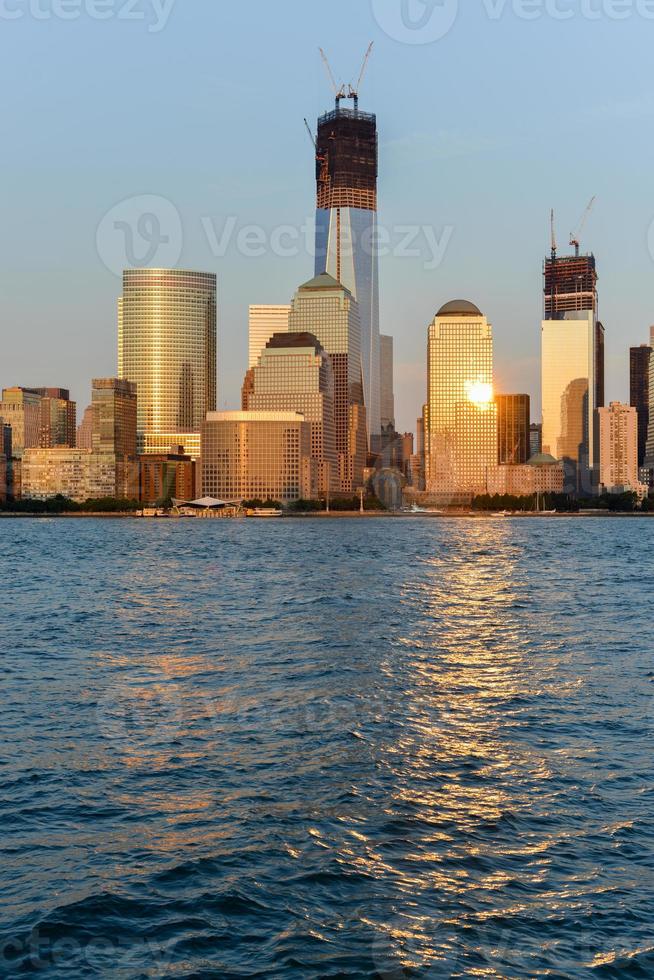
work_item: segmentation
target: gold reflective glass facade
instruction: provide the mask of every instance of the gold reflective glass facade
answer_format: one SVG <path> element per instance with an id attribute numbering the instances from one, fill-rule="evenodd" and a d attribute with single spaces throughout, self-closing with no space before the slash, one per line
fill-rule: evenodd
<path id="1" fill-rule="evenodd" d="M 488 468 L 497 464 L 497 411 L 493 394 L 493 343 L 491 326 L 483 315 L 465 311 L 471 304 L 464 303 L 461 310 L 436 316 L 429 328 L 428 341 L 428 401 L 425 420 L 426 460 L 426 487 L 429 492 L 443 494 L 471 494 L 486 492 Z"/>
<path id="2" fill-rule="evenodd" d="M 140 452 L 151 452 L 148 435 L 199 432 L 205 415 L 216 408 L 216 301 L 217 283 L 215 274 L 179 270 L 133 269 L 123 272 L 123 296 L 119 302 L 118 323 L 118 373 L 120 378 L 136 383 L 138 396 L 138 444 Z"/>
<path id="3" fill-rule="evenodd" d="M 530 447 L 530 396 L 526 394 L 497 394 L 495 398 L 498 415 L 498 464 L 503 465 L 512 465 L 516 466 L 526 464 L 531 456 Z"/>
<path id="4" fill-rule="evenodd" d="M 595 402 L 596 384 L 596 348 L 597 338 L 594 312 L 566 313 L 564 319 L 542 321 L 542 392 L 543 414 L 542 452 L 564 461 L 566 468 L 566 489 L 571 492 L 593 492 L 594 486 L 593 471 L 596 464 Z"/>
<path id="5" fill-rule="evenodd" d="M 243 408 L 253 411 L 294 411 L 300 413 L 311 426 L 311 453 L 319 474 L 319 491 L 326 494 L 339 489 L 334 420 L 334 377 L 330 358 L 311 334 L 280 334 L 273 337 L 261 354 L 257 365 L 249 371 L 243 393 Z"/>
<path id="6" fill-rule="evenodd" d="M 274 334 L 288 331 L 289 323 L 290 305 L 254 305 L 249 307 L 248 354 L 248 365 L 250 369 L 257 364 L 262 351 Z"/>
<path id="7" fill-rule="evenodd" d="M 367 428 L 363 389 L 363 378 L 361 354 L 361 325 L 358 305 L 352 294 L 331 276 L 325 273 L 300 287 L 293 301 L 289 321 L 289 332 L 313 334 L 330 357 L 334 375 L 334 411 L 336 451 L 338 463 L 340 492 L 349 493 L 362 485 L 367 451 Z"/>
<path id="8" fill-rule="evenodd" d="M 314 492 L 314 476 L 311 458 L 311 427 L 300 414 L 293 412 L 252 412 L 209 413 L 202 427 L 201 479 L 203 495 L 230 502 L 256 499 L 286 502 L 311 497 Z"/>

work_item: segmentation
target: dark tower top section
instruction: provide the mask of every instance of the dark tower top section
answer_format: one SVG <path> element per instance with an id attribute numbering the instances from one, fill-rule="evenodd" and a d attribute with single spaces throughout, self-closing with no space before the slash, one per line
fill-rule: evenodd
<path id="1" fill-rule="evenodd" d="M 597 298 L 597 275 L 594 255 L 559 257 L 546 259 L 544 274 L 545 319 L 561 319 L 566 312 L 587 310 L 597 312 L 598 307 Z"/>
<path id="2" fill-rule="evenodd" d="M 377 211 L 378 143 L 376 116 L 360 111 L 340 107 L 318 119 L 317 155 L 317 207 L 321 209 L 344 208 L 355 208 L 372 211 Z"/>

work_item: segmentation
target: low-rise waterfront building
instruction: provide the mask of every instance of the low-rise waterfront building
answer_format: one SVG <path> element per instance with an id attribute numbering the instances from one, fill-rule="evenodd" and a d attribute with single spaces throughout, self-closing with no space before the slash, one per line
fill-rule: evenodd
<path id="1" fill-rule="evenodd" d="M 311 426 L 300 413 L 290 411 L 231 411 L 209 413 L 202 428 L 201 477 L 202 495 L 229 501 L 271 499 L 286 503 L 303 498 L 307 499 L 317 495 L 318 474 L 312 462 L 311 441 Z"/>
<path id="2" fill-rule="evenodd" d="M 530 496 L 536 494 L 559 494 L 564 492 L 565 476 L 564 464 L 548 454 L 540 454 L 531 458 L 527 464 L 509 464 L 490 467 L 488 473 L 488 494 L 495 495 Z"/>
<path id="3" fill-rule="evenodd" d="M 78 449 L 65 448 L 37 449 L 25 449 L 22 460 L 22 494 L 24 498 L 41 500 L 61 496 L 80 502 L 90 499 L 114 497 L 116 493 L 116 456 L 112 454 L 101 454 Z"/>
<path id="4" fill-rule="evenodd" d="M 194 500 L 198 488 L 196 484 L 196 472 L 198 465 L 192 458 L 183 453 L 183 447 L 171 447 L 171 453 L 158 455 L 152 454 L 144 455 L 139 458 L 140 484 L 139 500 L 144 503 L 154 503 L 171 499 Z"/>

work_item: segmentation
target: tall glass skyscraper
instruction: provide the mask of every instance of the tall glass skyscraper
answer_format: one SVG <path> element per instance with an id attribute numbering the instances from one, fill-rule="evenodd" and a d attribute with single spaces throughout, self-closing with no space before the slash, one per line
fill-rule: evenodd
<path id="1" fill-rule="evenodd" d="M 492 327 L 476 306 L 468 301 L 459 300 L 448 303 L 441 308 L 428 329 L 428 400 L 425 417 L 426 490 L 438 495 L 477 494 L 486 492 L 489 469 L 497 464 L 498 449 L 497 410 L 493 393 L 493 350 Z"/>
<path id="2" fill-rule="evenodd" d="M 295 333 L 309 333 L 315 336 L 331 360 L 334 378 L 334 411 L 336 451 L 339 470 L 339 490 L 344 493 L 352 492 L 362 485 L 366 456 L 366 410 L 364 405 L 360 337 L 360 321 L 358 304 L 350 292 L 326 272 L 299 288 L 293 301 L 289 321 L 289 331 Z"/>
<path id="3" fill-rule="evenodd" d="M 638 458 L 640 467 L 644 467 L 648 439 L 650 419 L 650 370 L 652 354 L 654 350 L 654 326 L 651 330 L 651 339 L 650 344 L 630 348 L 630 405 L 637 409 L 638 421 Z"/>
<path id="4" fill-rule="evenodd" d="M 286 333 L 274 334 L 260 354 L 257 364 L 249 370 L 242 401 L 244 411 L 268 411 L 291 410 L 300 413 L 311 426 L 311 451 L 317 474 L 318 491 L 325 494 L 339 490 L 334 418 L 334 375 L 331 360 L 314 335 L 307 333 Z"/>
<path id="5" fill-rule="evenodd" d="M 248 369 L 253 368 L 257 363 L 262 352 L 273 335 L 288 331 L 288 321 L 290 310 L 290 305 L 251 305 L 249 309 L 248 350 Z"/>
<path id="6" fill-rule="evenodd" d="M 542 406 L 543 416 L 542 451 L 564 462 L 566 473 L 566 492 L 593 494 L 597 485 L 598 450 L 596 410 L 597 370 L 596 323 L 594 311 L 589 310 L 563 313 L 563 319 L 545 320 L 542 325 Z"/>
<path id="7" fill-rule="evenodd" d="M 526 394 L 497 394 L 496 399 L 498 418 L 498 464 L 503 465 L 519 465 L 526 464 L 532 454 L 530 450 L 530 396 Z"/>
<path id="8" fill-rule="evenodd" d="M 359 305 L 361 332 L 361 352 L 368 435 L 372 444 L 381 431 L 380 380 L 379 284 L 377 226 L 378 139 L 375 115 L 358 111 L 358 102 L 354 109 L 345 108 L 337 101 L 336 109 L 318 119 L 317 152 L 317 197 L 315 274 L 326 272 L 348 289 Z"/>
<path id="9" fill-rule="evenodd" d="M 123 295 L 119 302 L 118 331 L 118 376 L 137 384 L 138 416 L 137 428 L 139 452 L 160 452 L 162 442 L 177 434 L 199 433 L 206 413 L 216 408 L 216 305 L 217 283 L 215 274 L 190 271 L 158 269 L 129 269 L 123 273 Z"/>

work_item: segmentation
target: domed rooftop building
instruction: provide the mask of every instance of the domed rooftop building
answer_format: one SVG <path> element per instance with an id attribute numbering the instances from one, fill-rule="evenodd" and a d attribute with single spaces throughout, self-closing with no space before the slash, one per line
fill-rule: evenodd
<path id="1" fill-rule="evenodd" d="M 448 502 L 469 503 L 470 496 L 485 492 L 488 469 L 497 464 L 498 450 L 497 408 L 493 391 L 493 346 L 492 327 L 487 318 L 474 303 L 463 299 L 456 299 L 442 305 L 428 329 L 428 384 L 425 420 L 425 481 L 427 491 Z"/>
<path id="2" fill-rule="evenodd" d="M 439 317 L 459 316 L 472 317 L 482 317 L 483 315 L 476 305 L 469 301 L 460 299 L 449 302 L 442 306 L 436 315 Z"/>
<path id="3" fill-rule="evenodd" d="M 535 467 L 558 465 L 559 461 L 549 454 L 545 453 L 541 453 L 533 456 L 529 459 L 527 465 Z"/>

